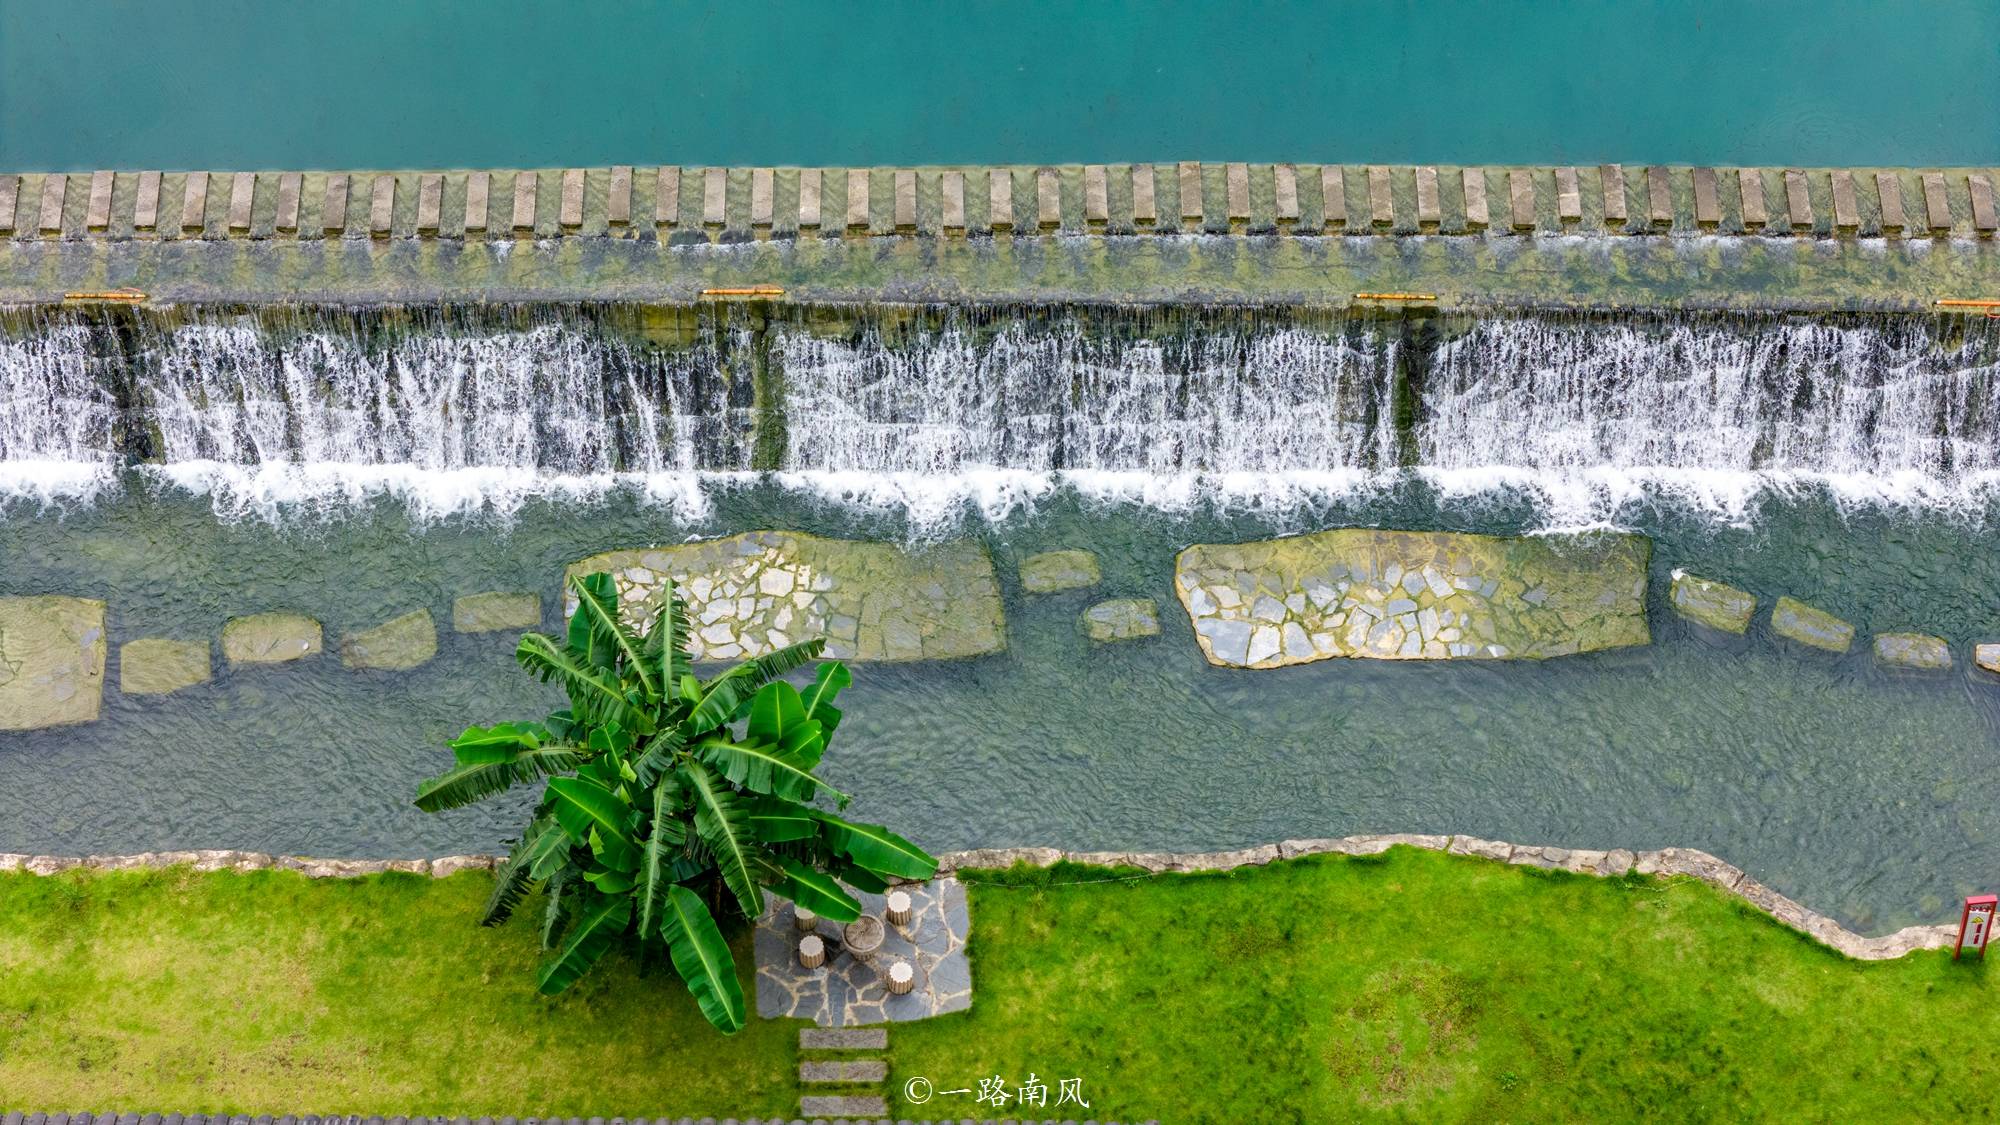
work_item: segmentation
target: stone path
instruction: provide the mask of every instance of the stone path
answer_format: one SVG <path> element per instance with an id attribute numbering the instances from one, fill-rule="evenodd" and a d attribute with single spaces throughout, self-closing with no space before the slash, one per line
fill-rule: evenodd
<path id="1" fill-rule="evenodd" d="M 820 918 L 813 929 L 826 943 L 826 962 L 815 970 L 802 967 L 796 955 L 798 941 L 807 932 L 797 929 L 794 906 L 776 899 L 758 921 L 754 941 L 757 970 L 757 1011 L 764 1018 L 805 1018 L 831 1028 L 921 1019 L 970 1007 L 972 986 L 966 948 L 970 920 L 964 886 L 954 878 L 897 887 L 912 897 L 912 913 L 908 926 L 887 925 L 881 948 L 865 963 L 846 950 L 842 925 Z M 896 961 L 907 961 L 915 971 L 914 988 L 898 996 L 888 992 L 884 974 Z M 884 896 L 858 893 L 865 915 L 883 916 Z"/>
<path id="2" fill-rule="evenodd" d="M 801 1053 L 814 1056 L 800 1061 L 799 1082 L 808 1089 L 815 1086 L 846 1091 L 835 1093 L 806 1093 L 801 1096 L 801 1113 L 808 1118 L 878 1118 L 887 1114 L 886 1098 L 882 1093 L 861 1094 L 852 1089 L 866 1085 L 879 1087 L 887 1080 L 888 1064 L 883 1056 L 888 1046 L 887 1028 L 816 1028 L 801 1029 L 799 1044 Z M 866 1056 L 857 1056 L 851 1052 L 872 1052 Z"/>

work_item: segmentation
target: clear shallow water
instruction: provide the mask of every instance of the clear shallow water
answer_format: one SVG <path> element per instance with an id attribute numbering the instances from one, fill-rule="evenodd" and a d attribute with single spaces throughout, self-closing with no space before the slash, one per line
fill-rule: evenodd
<path id="1" fill-rule="evenodd" d="M 944 531 L 977 535 L 993 551 L 1007 600 L 1009 651 L 959 663 L 862 666 L 829 778 L 856 795 L 856 813 L 894 819 L 931 848 L 1034 843 L 1085 848 L 1201 848 L 1366 831 L 1443 831 L 1584 847 L 1690 845 L 1714 851 L 1800 899 L 1871 931 L 1935 917 L 1953 897 L 1984 885 L 2000 855 L 1986 799 L 2000 775 L 2000 688 L 1965 673 L 1913 678 L 1883 674 L 1862 654 L 1839 659 L 1784 648 L 1759 624 L 1747 640 L 1721 642 L 1688 629 L 1663 606 L 1667 571 L 1678 566 L 1774 596 L 1788 592 L 1850 618 L 1863 631 L 1918 627 L 1965 643 L 2000 635 L 2000 544 L 1989 522 L 1837 507 L 1821 494 L 1763 501 L 1744 527 L 1671 502 L 1626 507 L 1618 521 L 1655 536 L 1652 647 L 1537 664 L 1388 664 L 1346 660 L 1262 673 L 1207 666 L 1169 589 L 1174 551 L 1187 544 L 1351 524 L 1520 532 L 1542 520 L 1539 502 L 1497 491 L 1468 502 L 1408 480 L 1371 495 L 1268 516 L 1094 501 L 1063 489 L 996 521 L 965 506 Z M 410 673 L 350 672 L 332 654 L 292 665 L 218 672 L 215 683 L 163 698 L 124 697 L 110 686 L 99 723 L 0 737 L 0 850 L 83 852 L 199 846 L 383 857 L 496 848 L 519 811 L 502 805 L 430 818 L 407 805 L 415 782 L 449 763 L 440 743 L 469 721 L 537 715 L 547 700 L 511 665 L 511 637 L 444 634 L 436 661 Z M 421 606 L 446 623 L 453 596 L 488 589 L 536 589 L 553 605 L 563 564 L 598 550 L 767 526 L 882 539 L 909 535 L 908 516 L 835 503 L 770 481 L 710 488 L 706 516 L 688 518 L 622 490 L 588 503 L 528 501 L 506 526 L 458 517 L 413 524 L 402 504 L 379 498 L 338 519 L 218 521 L 208 499 L 125 474 L 115 491 L 59 517 L 14 503 L 0 524 L 0 594 L 56 591 L 106 598 L 113 646 L 140 635 L 215 636 L 227 615 L 271 608 L 313 612 L 336 637 Z M 1017 588 L 1015 561 L 1034 550 L 1081 544 L 1101 554 L 1106 582 L 1096 591 L 1029 597 Z M 1076 615 L 1098 596 L 1159 598 L 1166 634 L 1157 640 L 1096 649 L 1081 636 Z"/>
<path id="2" fill-rule="evenodd" d="M 326 0 L 276 16 L 255 0 L 111 0 L 81 19 L 61 0 L 8 0 L 0 9 L 0 162 L 11 170 L 577 166 L 653 162 L 830 165 L 1207 159 L 1465 163 L 1992 164 L 2000 161 L 2000 69 L 1992 66 L 1990 6 L 1975 0 L 1824 0 L 1807 8 L 1693 0 L 1580 0 L 1500 7 L 1471 0 L 1370 0 L 1330 5 L 1268 0 L 1189 6 L 1071 0 L 930 9 L 834 0 L 557 5 L 533 0 Z"/>

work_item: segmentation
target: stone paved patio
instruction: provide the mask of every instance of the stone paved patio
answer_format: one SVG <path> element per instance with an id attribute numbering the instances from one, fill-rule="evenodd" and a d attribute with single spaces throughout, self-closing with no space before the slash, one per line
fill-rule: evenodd
<path id="1" fill-rule="evenodd" d="M 909 926 L 887 925 L 884 942 L 869 964 L 858 961 L 845 950 L 840 924 L 821 918 L 815 930 L 827 943 L 827 961 L 817 969 L 804 969 L 796 957 L 797 942 L 805 934 L 796 928 L 793 904 L 776 898 L 757 923 L 755 937 L 757 1012 L 763 1018 L 809 1018 L 822 1027 L 841 1027 L 921 1019 L 970 1007 L 972 988 L 966 946 L 970 926 L 965 889 L 956 879 L 942 878 L 901 887 L 913 900 Z M 889 994 L 885 974 L 896 960 L 907 960 L 915 969 L 915 987 L 905 995 Z M 856 892 L 864 913 L 882 917 L 885 896 Z"/>

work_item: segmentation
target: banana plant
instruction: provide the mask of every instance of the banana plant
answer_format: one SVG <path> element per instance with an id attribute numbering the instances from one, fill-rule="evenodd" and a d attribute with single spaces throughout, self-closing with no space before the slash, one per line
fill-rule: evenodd
<path id="1" fill-rule="evenodd" d="M 569 580 L 576 606 L 562 639 L 530 632 L 518 644 L 516 660 L 538 680 L 560 683 L 569 705 L 542 720 L 471 727 L 450 743 L 456 767 L 420 785 L 414 803 L 429 813 L 465 806 L 520 785 L 542 785 L 532 816 L 498 871 L 480 923 L 500 925 L 533 893 L 543 893 L 542 943 L 552 954 L 539 971 L 540 991 L 561 993 L 621 942 L 662 945 L 707 1019 L 726 1034 L 739 1030 L 747 1020 L 743 991 L 714 907 L 755 919 L 774 894 L 836 921 L 853 921 L 862 909 L 848 887 L 880 894 L 891 878 L 925 879 L 937 870 L 934 857 L 882 826 L 848 821 L 824 807 L 824 798 L 843 809 L 849 799 L 813 774 L 843 716 L 834 702 L 852 675 L 840 661 L 821 662 L 803 692 L 783 678 L 819 657 L 824 639 L 796 643 L 700 680 L 687 653 L 687 608 L 670 582 L 643 635 L 625 623 L 611 575 L 591 573 Z"/>

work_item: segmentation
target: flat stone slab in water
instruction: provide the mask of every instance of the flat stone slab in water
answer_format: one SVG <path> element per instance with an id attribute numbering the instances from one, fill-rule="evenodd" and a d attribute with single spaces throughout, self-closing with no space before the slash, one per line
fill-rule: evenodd
<path id="1" fill-rule="evenodd" d="M 1756 607 L 1756 598 L 1753 594 L 1719 582 L 1676 571 L 1673 575 L 1669 601 L 1678 614 L 1701 625 L 1724 632 L 1740 635 L 1745 634 Z"/>
<path id="2" fill-rule="evenodd" d="M 1952 662 L 1948 643 L 1943 638 L 1915 633 L 1886 633 L 1876 635 L 1873 642 L 1874 656 L 1879 663 L 1892 667 L 1928 671 L 1939 671 L 1949 669 Z"/>
<path id="3" fill-rule="evenodd" d="M 1156 636 L 1161 632 L 1156 603 L 1149 599 L 1114 599 L 1096 603 L 1085 610 L 1082 617 L 1087 636 L 1094 641 L 1105 643 Z"/>
<path id="4" fill-rule="evenodd" d="M 1793 641 L 1830 652 L 1845 653 L 1851 648 L 1855 632 L 1853 625 L 1835 616 L 1786 596 L 1780 596 L 1774 608 L 1771 621 L 1774 632 Z"/>
<path id="5" fill-rule="evenodd" d="M 966 948 L 970 922 L 964 886 L 955 879 L 949 877 L 898 887 L 912 898 L 911 926 L 888 925 L 883 943 L 870 962 L 857 961 L 842 945 L 842 926 L 821 917 L 813 931 L 797 930 L 793 904 L 776 898 L 756 924 L 757 1011 L 764 1018 L 808 1018 L 825 1029 L 921 1019 L 970 1007 L 972 985 Z M 796 955 L 798 941 L 808 932 L 818 933 L 826 943 L 827 961 L 817 969 L 802 968 Z M 915 972 L 915 987 L 905 995 L 889 994 L 886 982 L 887 969 L 898 960 L 910 962 Z M 866 915 L 883 916 L 883 895 L 855 893 Z M 869 1044 L 808 1040 L 809 1031 L 801 1034 L 801 1047 L 863 1048 Z"/>
<path id="6" fill-rule="evenodd" d="M 367 630 L 347 636 L 341 645 L 341 660 L 346 667 L 385 670 L 408 670 L 421 666 L 435 657 L 437 649 L 437 632 L 428 609 L 419 609 Z"/>
<path id="7" fill-rule="evenodd" d="M 0 730 L 22 730 L 93 721 L 99 717 L 107 651 L 103 601 L 62 596 L 0 597 Z"/>
<path id="8" fill-rule="evenodd" d="M 1987 672 L 2000 674 L 2000 643 L 1982 643 L 1975 645 L 1973 652 L 1974 662 L 1977 667 Z"/>
<path id="9" fill-rule="evenodd" d="M 321 653 L 323 641 L 321 625 L 314 619 L 298 614 L 271 612 L 232 618 L 225 623 L 222 641 L 224 656 L 232 664 L 282 663 Z"/>
<path id="10" fill-rule="evenodd" d="M 127 694 L 165 694 L 210 681 L 212 675 L 212 647 L 209 641 L 180 641 L 168 638 L 141 638 L 121 645 L 119 657 L 121 691 Z"/>
<path id="11" fill-rule="evenodd" d="M 893 544 L 831 539 L 784 531 L 754 531 L 727 538 L 680 545 L 608 552 L 574 563 L 565 574 L 611 573 L 618 588 L 621 611 L 641 632 L 649 629 L 669 577 L 689 607 L 691 656 L 698 661 L 731 661 L 762 655 L 804 639 L 826 636 L 826 657 L 864 661 L 900 661 L 962 658 L 1005 649 L 1004 615 L 991 559 L 977 541 L 961 540 L 906 549 Z M 574 598 L 566 596 L 565 614 L 574 610 Z"/>
<path id="12" fill-rule="evenodd" d="M 1101 579 L 1100 567 L 1094 554 L 1087 550 L 1072 549 L 1044 552 L 1027 556 L 1021 560 L 1018 571 L 1024 590 L 1031 593 L 1050 593 L 1096 585 Z"/>
<path id="13" fill-rule="evenodd" d="M 1537 659 L 1650 643 L 1645 598 L 1650 542 L 1642 536 L 1610 533 L 1513 538 L 1441 532 L 1344 529 L 1274 540 L 1188 547 L 1177 559 L 1175 586 L 1209 662 L 1229 667 L 1272 668 L 1338 657 L 1382 659 Z"/>
<path id="14" fill-rule="evenodd" d="M 541 597 L 534 593 L 487 592 L 456 598 L 453 604 L 453 629 L 461 633 L 479 633 L 501 631 L 531 630 L 541 627 Z"/>

